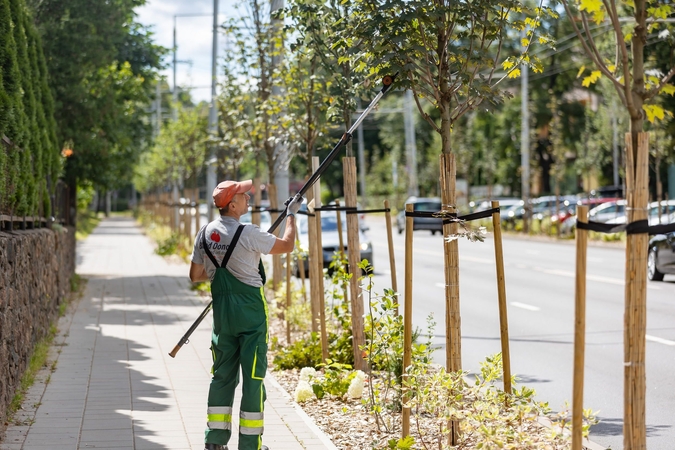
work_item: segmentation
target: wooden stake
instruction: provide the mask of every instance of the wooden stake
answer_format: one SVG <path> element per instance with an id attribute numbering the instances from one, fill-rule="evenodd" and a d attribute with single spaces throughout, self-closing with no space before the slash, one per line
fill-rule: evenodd
<path id="1" fill-rule="evenodd" d="M 302 287 L 303 298 L 305 303 L 308 301 L 307 296 L 306 279 L 304 259 L 299 256 L 298 255 L 297 260 L 298 268 L 301 281 Z M 299 241 L 295 243 L 297 247 Z"/>
<path id="2" fill-rule="evenodd" d="M 284 316 L 286 323 L 286 331 L 287 345 L 291 345 L 291 326 L 289 318 L 289 312 L 291 305 L 292 301 L 291 286 L 291 262 L 292 252 L 286 253 L 286 300 Z"/>
<path id="3" fill-rule="evenodd" d="M 345 258 L 343 236 L 341 211 L 336 211 L 337 227 L 338 232 L 339 252 L 339 256 L 343 261 Z M 341 286 L 342 288 L 345 302 L 349 301 L 349 286 L 345 283 Z M 335 203 L 338 208 L 340 207 L 340 201 L 336 199 Z"/>
<path id="4" fill-rule="evenodd" d="M 323 271 L 323 257 L 321 213 L 320 211 L 315 211 L 315 215 L 314 219 L 316 224 L 317 236 L 316 235 L 317 245 L 317 251 L 318 257 L 316 263 L 319 269 L 320 276 L 318 279 L 320 295 L 318 301 L 320 328 L 320 333 L 323 363 L 329 358 L 328 350 L 327 335 L 325 313 L 325 303 Z M 321 199 L 320 178 L 317 179 L 313 186 L 315 207 L 321 209 Z M 319 157 L 312 157 L 312 170 L 315 174 L 320 166 Z"/>
<path id="5" fill-rule="evenodd" d="M 282 269 L 281 255 L 273 255 L 272 258 L 273 262 L 272 267 L 272 287 L 275 292 L 279 289 L 283 278 Z M 276 186 L 272 184 L 268 184 L 268 195 L 271 209 L 275 210 L 279 209 Z M 279 214 L 274 212 L 271 216 L 272 222 L 274 223 Z M 284 227 L 282 225 L 273 233 L 279 236 L 281 231 Z"/>
<path id="6" fill-rule="evenodd" d="M 253 181 L 254 192 L 253 201 L 254 208 L 252 212 L 252 223 L 256 225 L 260 226 L 261 222 L 261 214 L 258 209 L 261 205 L 262 194 L 260 189 L 261 181 L 259 177 L 255 177 Z"/>
<path id="7" fill-rule="evenodd" d="M 398 294 L 396 274 L 395 259 L 393 241 L 393 233 L 391 219 L 391 215 L 389 211 L 386 210 L 385 215 L 387 234 L 388 244 L 388 249 L 390 262 L 391 282 L 391 287 L 394 292 Z M 384 208 L 387 210 L 389 209 L 389 201 L 384 199 Z M 396 301 L 397 305 L 395 311 L 396 315 L 399 315 L 399 308 L 398 304 L 399 302 L 398 297 Z"/>
<path id="8" fill-rule="evenodd" d="M 307 216 L 308 228 L 308 240 L 309 252 L 307 264 L 309 269 L 310 289 L 311 325 L 311 332 L 318 332 L 319 328 L 319 297 L 324 294 L 319 289 L 319 278 L 324 276 L 320 273 L 319 266 L 314 262 L 323 257 L 318 255 L 319 249 L 317 249 L 317 236 L 316 223 L 311 216 Z M 312 203 L 314 199 L 313 190 L 309 189 L 306 194 L 308 205 Z"/>
<path id="9" fill-rule="evenodd" d="M 461 328 L 459 286 L 459 260 L 458 239 L 447 240 L 448 236 L 457 234 L 458 228 L 457 223 L 443 224 L 445 280 L 446 318 L 446 367 L 448 372 L 456 372 L 461 370 Z M 453 154 L 441 154 L 440 159 L 440 178 L 442 205 L 444 211 L 456 213 L 456 171 L 455 158 Z M 459 441 L 459 421 L 452 421 L 448 424 L 450 432 L 447 440 L 450 446 L 456 446 Z"/>
<path id="10" fill-rule="evenodd" d="M 349 269 L 352 276 L 350 283 L 350 296 L 352 311 L 352 329 L 354 360 L 354 369 L 366 371 L 366 364 L 360 348 L 365 344 L 364 327 L 363 323 L 364 307 L 359 284 L 361 276 L 361 269 L 359 268 L 360 258 L 359 229 L 358 218 L 355 214 L 347 214 L 348 259 Z M 343 162 L 344 190 L 346 206 L 357 208 L 357 195 L 356 191 L 357 179 L 355 157 L 344 157 Z"/>
<path id="11" fill-rule="evenodd" d="M 340 211 L 336 211 L 337 215 L 336 217 L 337 221 L 338 238 L 339 246 L 339 252 L 342 258 L 344 255 L 344 246 L 342 228 L 342 220 L 341 216 Z M 340 206 L 340 201 L 336 199 L 335 203 L 337 208 L 341 207 Z"/>
<path id="12" fill-rule="evenodd" d="M 407 380 L 407 371 L 411 364 L 412 344 L 412 292 L 413 270 L 413 217 L 406 217 L 405 240 L 405 273 L 404 316 L 404 332 L 403 355 L 403 381 Z M 402 401 L 403 402 L 402 415 L 402 437 L 404 438 L 410 434 L 410 406 L 405 406 L 409 399 L 408 390 L 404 385 Z M 407 212 L 413 212 L 413 206 L 411 203 L 405 206 Z"/>
<path id="13" fill-rule="evenodd" d="M 646 265 L 648 241 L 648 234 L 629 234 L 627 238 L 626 251 L 626 270 L 624 332 L 624 448 L 628 450 L 646 450 L 646 429 L 645 406 L 646 381 L 645 364 L 646 332 Z M 626 133 L 626 163 L 627 223 L 648 219 L 648 133 L 638 133 L 638 148 L 634 152 L 631 134 Z"/>
<path id="14" fill-rule="evenodd" d="M 502 356 L 504 393 L 512 394 L 511 381 L 510 352 L 509 343 L 508 323 L 504 268 L 500 213 L 497 212 L 492 215 L 494 234 L 494 240 L 498 293 L 498 301 L 500 324 L 500 332 Z M 491 201 L 492 208 L 499 208 L 499 202 L 497 201 Z"/>
<path id="15" fill-rule="evenodd" d="M 572 450 L 582 450 L 583 403 L 584 375 L 585 345 L 586 288 L 587 246 L 587 230 L 577 227 L 576 234 L 576 264 L 575 319 L 574 360 L 572 418 Z M 587 223 L 588 211 L 588 206 L 581 205 L 577 206 L 577 220 L 581 223 Z"/>

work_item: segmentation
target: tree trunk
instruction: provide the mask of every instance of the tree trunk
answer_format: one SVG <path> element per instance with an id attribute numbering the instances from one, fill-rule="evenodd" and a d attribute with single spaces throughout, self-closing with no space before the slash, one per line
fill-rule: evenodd
<path id="1" fill-rule="evenodd" d="M 347 214 L 348 242 L 347 246 L 349 270 L 352 275 L 350 282 L 351 316 L 352 322 L 352 334 L 354 358 L 354 369 L 366 371 L 366 364 L 361 349 L 365 342 L 363 317 L 364 313 L 364 306 L 362 292 L 359 285 L 360 269 L 358 265 L 360 261 L 360 248 L 358 230 L 358 218 L 356 214 Z M 345 207 L 356 207 L 357 193 L 356 194 L 357 177 L 356 162 L 354 157 L 344 157 L 343 164 Z"/>

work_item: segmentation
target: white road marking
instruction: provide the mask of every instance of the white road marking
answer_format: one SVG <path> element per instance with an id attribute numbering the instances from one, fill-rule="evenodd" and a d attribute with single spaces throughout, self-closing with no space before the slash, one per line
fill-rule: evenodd
<path id="1" fill-rule="evenodd" d="M 675 346 L 675 341 L 665 339 L 649 335 L 646 335 L 646 340 L 649 341 L 664 344 L 664 345 Z"/>
<path id="2" fill-rule="evenodd" d="M 585 278 L 589 281 L 593 281 L 617 285 L 624 286 L 625 284 L 623 279 L 614 278 L 587 274 Z M 572 278 L 576 276 L 574 272 L 556 269 L 546 269 L 535 267 L 534 266 L 533 270 L 544 273 L 554 275 L 562 276 Z M 660 290 L 660 287 L 647 284 L 647 288 L 653 290 Z"/>
<path id="3" fill-rule="evenodd" d="M 463 261 L 467 261 L 485 264 L 495 265 L 495 261 L 490 259 L 472 257 L 470 256 L 466 256 L 460 255 L 460 263 Z"/>
<path id="4" fill-rule="evenodd" d="M 509 302 L 512 306 L 531 311 L 538 311 L 541 309 L 540 308 L 535 306 L 523 303 L 517 302 Z"/>

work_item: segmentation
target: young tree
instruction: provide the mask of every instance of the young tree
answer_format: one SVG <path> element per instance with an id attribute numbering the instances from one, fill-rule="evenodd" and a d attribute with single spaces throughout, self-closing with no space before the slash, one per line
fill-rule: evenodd
<path id="1" fill-rule="evenodd" d="M 668 113 L 654 101 L 660 93 L 675 94 L 675 86 L 668 84 L 675 74 L 675 64 L 665 72 L 652 73 L 649 69 L 657 67 L 656 62 L 645 57 L 645 48 L 650 34 L 670 27 L 660 19 L 672 18 L 675 9 L 671 3 L 642 0 L 625 3 L 614 0 L 562 0 L 566 12 L 587 56 L 592 61 L 594 68 L 585 80 L 589 84 L 604 76 L 611 81 L 630 117 L 630 131 L 626 138 L 626 172 L 627 218 L 629 223 L 647 219 L 648 185 L 648 138 L 644 131 L 644 120 L 654 121 L 657 117 L 662 119 Z M 646 448 L 645 421 L 645 393 L 646 389 L 645 356 L 646 306 L 646 263 L 648 234 L 628 234 L 626 249 L 626 283 L 624 343 L 625 362 L 624 375 L 624 448 L 630 450 Z M 590 22 L 600 23 L 606 20 L 611 23 L 616 45 L 610 54 L 603 54 L 590 32 Z"/>
<path id="2" fill-rule="evenodd" d="M 527 53 L 535 39 L 544 44 L 551 40 L 545 34 L 535 38 L 535 31 L 540 25 L 542 15 L 556 16 L 552 10 L 540 7 L 528 12 L 518 1 L 451 2 L 447 0 L 360 0 L 356 2 L 359 16 L 354 29 L 348 32 L 363 42 L 361 46 L 377 66 L 370 71 L 380 73 L 399 73 L 401 88 L 412 89 L 420 112 L 440 137 L 442 155 L 441 178 L 449 177 L 447 184 L 441 186 L 443 203 L 450 213 L 456 208 L 454 161 L 448 156 L 452 153 L 451 134 L 453 124 L 466 112 L 476 108 L 485 100 L 493 104 L 499 104 L 509 95 L 498 87 L 501 80 L 520 75 L 519 63 L 530 64 L 536 72 L 542 70 L 537 58 L 528 58 Z M 461 369 L 457 241 L 453 240 L 445 243 L 446 285 L 446 308 L 447 368 L 453 372 Z M 507 49 L 508 57 L 503 54 L 509 39 L 524 32 L 520 50 Z M 440 112 L 440 121 L 433 120 L 422 105 L 424 101 L 431 102 Z M 456 224 L 452 224 L 445 233 L 456 234 Z M 503 76 L 497 72 L 500 67 L 507 71 Z"/>
<path id="3" fill-rule="evenodd" d="M 330 98 L 328 91 L 326 72 L 320 64 L 320 58 L 316 50 L 305 42 L 306 37 L 300 36 L 295 44 L 291 45 L 291 51 L 284 63 L 279 69 L 279 77 L 286 95 L 281 98 L 279 108 L 283 113 L 281 124 L 288 136 L 288 143 L 298 150 L 293 152 L 306 160 L 307 176 L 311 174 L 311 159 L 316 153 L 318 140 L 327 132 L 327 114 Z"/>
<path id="4" fill-rule="evenodd" d="M 249 93 L 243 97 L 248 100 L 246 110 L 250 124 L 246 125 L 249 142 L 255 146 L 254 152 L 263 156 L 267 163 L 269 184 L 274 182 L 277 171 L 286 166 L 290 157 L 286 152 L 277 152 L 277 144 L 284 144 L 279 123 L 279 112 L 275 106 L 278 102 L 275 97 L 283 94 L 272 89 L 280 83 L 275 78 L 275 65 L 282 51 L 283 31 L 272 21 L 269 4 L 260 0 L 247 0 L 244 6 L 246 13 L 242 19 L 224 26 L 233 38 L 237 53 L 230 69 L 236 79 L 247 81 L 240 83 L 242 92 Z M 237 107 L 233 105 L 225 105 L 225 108 Z"/>
<path id="5" fill-rule="evenodd" d="M 205 161 L 208 136 L 207 125 L 207 112 L 203 109 L 195 108 L 185 109 L 179 106 L 178 113 L 178 120 L 170 122 L 163 126 L 152 147 L 142 155 L 140 161 L 135 170 L 134 181 L 139 190 L 147 192 L 157 188 L 162 188 L 176 184 L 180 184 L 184 181 L 186 186 L 197 187 L 196 183 Z"/>

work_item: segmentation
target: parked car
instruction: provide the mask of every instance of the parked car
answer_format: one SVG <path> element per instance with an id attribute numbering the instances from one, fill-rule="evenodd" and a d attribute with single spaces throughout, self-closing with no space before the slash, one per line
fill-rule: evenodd
<path id="1" fill-rule="evenodd" d="M 648 221 L 650 226 L 653 225 L 657 225 L 660 223 L 665 224 L 669 223 L 668 220 L 670 220 L 669 215 L 675 212 L 675 200 L 667 200 L 669 201 L 653 202 L 649 204 Z M 624 211 L 624 214 L 617 217 L 606 222 L 612 224 L 625 224 L 627 219 Z M 661 219 L 659 219 L 659 209 L 661 209 Z"/>
<path id="2" fill-rule="evenodd" d="M 647 264 L 647 271 L 649 280 L 656 281 L 662 281 L 665 274 L 671 274 L 675 275 L 675 232 L 669 232 L 671 233 L 655 235 L 649 240 L 649 246 Z M 671 213 L 668 218 L 668 223 L 675 223 L 675 213 Z"/>
<path id="3" fill-rule="evenodd" d="M 267 211 L 261 211 L 260 214 L 260 226 L 259 224 L 260 229 L 264 231 L 268 231 L 272 225 L 272 221 L 270 213 Z M 240 223 L 252 223 L 252 209 L 253 208 L 249 207 L 249 211 L 240 217 Z"/>
<path id="4" fill-rule="evenodd" d="M 536 198 L 530 200 L 531 218 L 541 220 L 546 217 L 556 216 L 556 196 L 544 196 Z M 558 197 L 558 209 L 559 216 L 554 220 L 564 220 L 573 213 L 569 210 L 579 200 L 574 196 L 568 195 Z M 508 223 L 523 218 L 525 214 L 525 203 L 521 199 L 519 203 L 512 206 L 501 213 L 502 220 Z"/>
<path id="5" fill-rule="evenodd" d="M 339 236 L 337 220 L 337 211 L 321 211 L 321 233 L 323 261 L 324 268 L 328 268 L 333 259 L 334 254 L 339 251 Z M 296 225 L 297 237 L 300 243 L 300 248 L 306 255 L 309 248 L 308 223 L 308 216 L 303 214 L 297 214 Z M 367 259 L 372 265 L 373 257 L 373 247 L 371 241 L 365 233 L 365 232 L 360 226 L 359 229 L 360 259 Z M 339 211 L 340 215 L 344 249 L 345 253 L 348 252 L 347 243 L 347 216 L 345 211 Z M 306 202 L 301 207 L 301 211 L 307 211 Z M 305 271 L 308 272 L 307 264 L 305 264 Z M 297 267 L 295 272 L 298 273 Z"/>
<path id="6" fill-rule="evenodd" d="M 520 198 L 510 197 L 503 197 L 501 198 L 497 198 L 480 201 L 470 202 L 469 205 L 471 212 L 478 212 L 488 210 L 492 208 L 491 200 L 499 201 L 500 209 L 502 213 L 509 208 L 514 205 L 523 203 Z"/>
<path id="7" fill-rule="evenodd" d="M 407 199 L 405 204 L 413 204 L 413 211 L 438 212 L 442 210 L 442 206 L 441 199 L 437 197 L 418 197 L 412 196 Z M 437 218 L 413 217 L 413 231 L 418 230 L 430 230 L 433 236 L 437 232 L 442 233 L 443 223 L 443 219 Z M 404 232 L 406 223 L 405 208 L 398 213 L 396 220 L 397 228 L 399 234 Z"/>
<path id="8" fill-rule="evenodd" d="M 595 198 L 583 199 L 578 204 L 586 204 L 590 207 L 588 220 L 593 222 L 604 223 L 625 215 L 625 200 L 621 199 Z M 569 233 L 576 228 L 577 216 L 575 207 L 575 214 L 570 217 L 566 220 L 562 222 L 561 228 L 561 232 L 565 233 Z M 602 200 L 607 200 L 598 204 L 597 203 Z M 594 204 L 598 206 L 591 206 Z"/>

